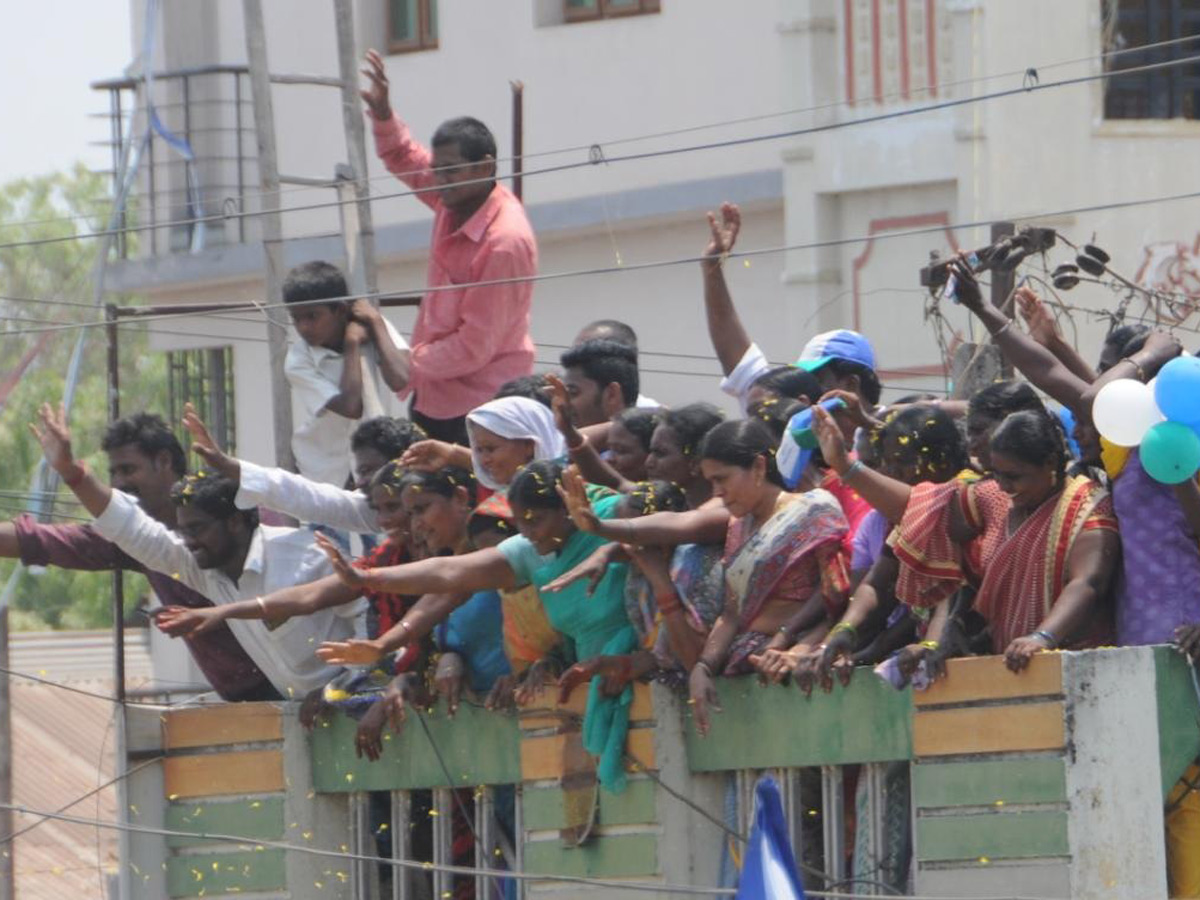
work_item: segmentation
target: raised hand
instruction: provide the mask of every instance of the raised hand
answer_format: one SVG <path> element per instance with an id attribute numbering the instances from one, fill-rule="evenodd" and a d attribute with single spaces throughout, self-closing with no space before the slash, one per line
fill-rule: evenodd
<path id="1" fill-rule="evenodd" d="M 545 380 L 550 392 L 551 406 L 554 415 L 557 428 L 563 436 L 569 448 L 575 449 L 583 443 L 583 437 L 575 427 L 571 410 L 568 391 L 563 381 L 555 374 L 545 374 Z"/>
<path id="2" fill-rule="evenodd" d="M 65 405 L 60 402 L 57 409 L 46 403 L 41 404 L 38 413 L 41 425 L 30 423 L 30 429 L 42 447 L 45 460 L 56 472 L 65 477 L 76 471 L 76 464 L 72 451 L 70 433 L 66 418 Z"/>
<path id="3" fill-rule="evenodd" d="M 849 468 L 850 462 L 844 436 L 831 414 L 817 405 L 813 410 L 813 428 L 818 440 L 822 455 L 827 465 L 840 475 Z"/>
<path id="4" fill-rule="evenodd" d="M 1015 303 L 1031 337 L 1041 346 L 1049 346 L 1060 337 L 1057 321 L 1039 295 L 1031 289 L 1023 286 L 1014 293 Z"/>
<path id="5" fill-rule="evenodd" d="M 375 118 L 382 121 L 391 117 L 391 109 L 389 97 L 389 83 L 382 57 L 373 49 L 369 49 L 365 55 L 366 66 L 360 71 L 368 80 L 368 86 L 360 91 L 360 95 Z"/>
<path id="6" fill-rule="evenodd" d="M 597 533 L 600 528 L 600 520 L 593 510 L 587 497 L 585 483 L 577 468 L 572 465 L 562 472 L 562 484 L 556 487 L 566 506 L 569 515 L 578 530 L 588 533 Z"/>
<path id="7" fill-rule="evenodd" d="M 365 591 L 368 586 L 368 580 L 365 571 L 354 566 L 346 558 L 337 544 L 326 535 L 318 532 L 315 535 L 315 542 L 330 560 L 335 573 L 344 584 L 360 592 Z"/>
<path id="8" fill-rule="evenodd" d="M 352 639 L 342 642 L 328 641 L 321 644 L 314 653 L 327 664 L 344 666 L 355 665 L 369 665 L 375 663 L 385 655 L 385 651 L 376 639 Z"/>
<path id="9" fill-rule="evenodd" d="M 184 409 L 183 424 L 192 438 L 192 450 L 220 475 L 237 480 L 240 476 L 240 465 L 238 461 L 224 453 L 219 447 L 191 402 L 186 402 Z"/>
<path id="10" fill-rule="evenodd" d="M 974 273 L 964 254 L 961 254 L 949 263 L 949 271 L 956 281 L 955 295 L 957 302 L 972 312 L 979 312 L 984 302 L 978 282 Z"/>
<path id="11" fill-rule="evenodd" d="M 735 204 L 727 202 L 721 205 L 720 211 L 721 217 L 719 222 L 715 213 L 708 212 L 707 216 L 711 231 L 710 240 L 702 255 L 709 259 L 722 258 L 733 250 L 741 225 L 741 218 L 739 208 Z"/>

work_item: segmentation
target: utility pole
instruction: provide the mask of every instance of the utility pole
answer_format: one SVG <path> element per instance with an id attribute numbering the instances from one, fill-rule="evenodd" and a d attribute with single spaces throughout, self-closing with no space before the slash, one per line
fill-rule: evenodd
<path id="1" fill-rule="evenodd" d="M 355 199 L 353 205 L 343 201 L 341 206 L 343 234 L 346 242 L 348 274 L 353 294 L 377 294 L 377 282 L 373 223 L 370 203 L 363 108 L 358 88 L 359 55 L 355 38 L 353 5 L 352 0 L 334 0 L 343 117 L 348 163 L 337 170 L 339 200 Z"/>
<path id="2" fill-rule="evenodd" d="M 283 272 L 283 253 L 276 140 L 262 0 L 243 0 L 244 22 L 248 63 L 254 111 L 261 203 L 260 223 L 265 259 L 266 302 L 272 304 L 280 300 Z M 291 393 L 284 371 L 288 336 L 285 315 L 269 309 L 264 311 L 267 318 L 268 346 L 270 360 L 273 425 L 276 465 L 290 471 L 296 470 L 291 445 L 293 431 Z"/>

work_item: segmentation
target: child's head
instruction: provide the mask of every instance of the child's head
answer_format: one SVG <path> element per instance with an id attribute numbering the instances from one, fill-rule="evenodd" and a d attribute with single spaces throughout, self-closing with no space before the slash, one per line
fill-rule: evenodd
<path id="1" fill-rule="evenodd" d="M 476 549 L 484 549 L 494 547 L 503 541 L 518 534 L 510 505 L 503 494 L 494 494 L 475 508 L 468 522 L 468 532 L 472 546 Z"/>
<path id="2" fill-rule="evenodd" d="M 282 287 L 283 303 L 294 306 L 288 310 L 293 323 L 301 337 L 308 345 L 340 351 L 349 314 L 348 294 L 349 290 L 344 275 L 336 266 L 324 261 L 312 261 L 293 268 L 288 272 Z M 315 302 L 327 299 L 327 303 Z"/>

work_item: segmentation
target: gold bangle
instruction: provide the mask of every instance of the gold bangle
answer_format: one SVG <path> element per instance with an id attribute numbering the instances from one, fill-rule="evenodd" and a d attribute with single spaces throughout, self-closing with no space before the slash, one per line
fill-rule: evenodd
<path id="1" fill-rule="evenodd" d="M 1146 373 L 1143 367 L 1132 358 L 1132 356 L 1121 358 L 1120 362 L 1126 362 L 1134 366 L 1138 380 L 1144 383 L 1146 382 Z"/>

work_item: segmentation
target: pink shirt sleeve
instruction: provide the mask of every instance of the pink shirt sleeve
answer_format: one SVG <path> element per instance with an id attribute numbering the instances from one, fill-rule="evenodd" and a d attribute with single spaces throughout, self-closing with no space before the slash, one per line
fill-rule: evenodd
<path id="1" fill-rule="evenodd" d="M 494 358 L 501 343 L 529 313 L 531 284 L 525 280 L 505 284 L 485 285 L 464 289 L 459 309 L 461 326 L 452 333 L 432 341 L 414 345 L 412 349 L 412 367 L 414 387 L 418 392 L 424 379 L 443 380 L 456 378 L 476 372 Z M 529 247 L 514 242 L 507 248 L 492 250 L 474 280 L 481 282 L 527 277 L 535 273 L 535 265 Z"/>
<path id="2" fill-rule="evenodd" d="M 432 170 L 432 154 L 425 146 L 412 138 L 409 128 L 393 113 L 391 117 L 382 121 L 371 116 L 377 155 L 389 171 L 414 190 L 434 187 L 436 183 Z M 427 191 L 416 195 L 422 202 L 435 210 L 440 207 L 440 199 L 435 191 Z"/>

